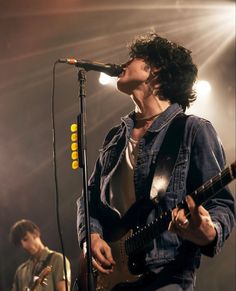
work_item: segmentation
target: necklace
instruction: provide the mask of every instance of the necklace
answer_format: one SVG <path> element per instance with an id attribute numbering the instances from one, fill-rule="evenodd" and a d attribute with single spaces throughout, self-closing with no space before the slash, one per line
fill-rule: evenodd
<path id="1" fill-rule="evenodd" d="M 147 120 L 152 119 L 160 115 L 160 113 L 150 116 L 138 118 L 135 117 L 135 120 L 138 121 Z"/>

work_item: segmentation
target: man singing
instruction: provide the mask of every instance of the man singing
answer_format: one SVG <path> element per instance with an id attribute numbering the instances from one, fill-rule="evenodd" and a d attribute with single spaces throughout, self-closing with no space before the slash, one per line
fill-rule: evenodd
<path id="1" fill-rule="evenodd" d="M 102 273 L 109 275 L 116 270 L 115 259 L 105 235 L 116 231 L 107 210 L 117 208 L 122 218 L 131 206 L 144 198 L 151 199 L 150 191 L 154 177 L 150 180 L 151 167 L 158 161 L 162 144 L 172 124 L 177 122 L 180 116 L 185 116 L 185 124 L 174 167 L 170 174 L 170 179 L 164 193 L 154 193 L 157 201 L 147 213 L 143 213 L 142 207 L 132 215 L 138 216 L 141 221 L 147 224 L 153 221 L 168 210 L 172 210 L 172 216 L 165 230 L 161 232 L 144 248 L 143 269 L 143 275 L 134 283 L 121 282 L 111 290 L 142 290 L 146 291 L 159 290 L 163 291 L 180 290 L 194 290 L 195 285 L 196 269 L 200 267 L 201 254 L 212 257 L 221 250 L 225 241 L 229 236 L 235 224 L 235 212 L 234 199 L 228 188 L 224 187 L 221 191 L 202 205 L 197 205 L 195 200 L 188 195 L 221 171 L 225 166 L 225 157 L 223 149 L 215 130 L 209 121 L 193 115 L 186 117 L 184 113 L 186 109 L 196 98 L 195 93 L 192 88 L 197 76 L 197 68 L 191 57 L 191 52 L 183 47 L 154 33 L 136 38 L 130 47 L 130 58 L 123 66 L 123 73 L 119 76 L 117 86 L 120 91 L 129 95 L 134 104 L 134 110 L 126 116 L 121 118 L 121 123 L 110 130 L 105 139 L 88 185 L 91 213 L 91 246 L 93 267 Z M 78 200 L 78 235 L 80 246 L 84 244 L 85 236 L 83 194 Z M 175 206 L 182 201 L 186 202 L 188 209 Z M 176 129 L 174 138 L 182 133 Z M 168 142 L 173 143 L 174 139 Z"/>

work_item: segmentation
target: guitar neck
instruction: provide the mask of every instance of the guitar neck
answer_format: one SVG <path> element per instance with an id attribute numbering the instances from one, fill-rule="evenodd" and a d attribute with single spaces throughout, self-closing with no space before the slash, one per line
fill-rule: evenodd
<path id="1" fill-rule="evenodd" d="M 234 180 L 236 176 L 235 169 L 234 170 L 235 163 L 233 163 L 217 175 L 205 183 L 203 185 L 189 195 L 195 200 L 195 201 L 197 205 L 204 205 L 212 198 L 221 190 L 232 181 Z"/>
<path id="2" fill-rule="evenodd" d="M 130 237 L 126 239 L 125 243 L 125 247 L 126 253 L 129 256 L 144 249 L 149 243 L 161 233 L 167 230 L 169 224 L 172 218 L 171 215 L 173 208 L 161 214 L 158 218 L 143 227 L 138 228 L 138 231 L 134 232 Z M 194 200 L 197 205 L 204 205 L 211 199 L 223 188 L 230 182 L 235 179 L 236 175 L 236 161 L 222 171 L 193 192 L 189 194 Z M 189 216 L 189 214 L 185 200 L 183 200 L 175 207 L 183 208 L 187 211 L 186 215 Z"/>

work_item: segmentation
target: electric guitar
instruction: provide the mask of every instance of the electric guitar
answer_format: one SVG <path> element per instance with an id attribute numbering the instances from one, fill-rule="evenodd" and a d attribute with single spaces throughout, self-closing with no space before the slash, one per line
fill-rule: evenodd
<path id="1" fill-rule="evenodd" d="M 33 281 L 31 285 L 30 283 L 30 287 L 27 287 L 25 291 L 32 291 L 36 290 L 37 286 L 45 284 L 45 280 L 48 275 L 49 275 L 52 270 L 52 266 L 47 266 L 44 268 L 43 269 L 38 276 L 35 276 L 34 280 L 31 281 Z"/>
<path id="2" fill-rule="evenodd" d="M 144 251 L 153 240 L 158 237 L 159 234 L 167 230 L 168 226 L 171 221 L 171 213 L 173 209 L 171 209 L 163 213 L 157 218 L 150 223 L 145 225 L 139 225 L 139 214 L 148 214 L 154 206 L 153 202 L 149 199 L 144 200 L 140 199 L 139 201 L 135 202 L 120 220 L 114 227 L 114 230 L 106 240 L 111 242 L 109 244 L 112 250 L 113 256 L 116 262 L 113 273 L 106 275 L 96 272 L 94 277 L 95 281 L 96 291 L 110 291 L 118 282 L 131 282 L 137 280 L 143 271 L 143 265 Z M 236 178 L 236 161 L 222 171 L 193 192 L 189 194 L 194 200 L 197 205 L 204 205 L 218 193 L 219 191 Z M 86 259 L 82 251 L 81 253 L 80 260 L 79 284 L 80 290 L 87 291 Z M 184 199 L 175 207 L 184 208 L 186 212 L 186 216 L 189 218 L 190 214 Z"/>

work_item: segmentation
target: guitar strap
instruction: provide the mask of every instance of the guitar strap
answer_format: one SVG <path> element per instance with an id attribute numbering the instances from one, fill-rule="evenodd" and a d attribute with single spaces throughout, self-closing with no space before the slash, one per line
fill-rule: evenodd
<path id="1" fill-rule="evenodd" d="M 45 260 L 43 262 L 41 269 L 39 273 L 46 267 L 51 264 L 50 263 L 52 257 L 54 253 L 55 252 L 50 252 L 52 253 L 49 253 Z"/>
<path id="2" fill-rule="evenodd" d="M 174 169 L 177 158 L 179 153 L 181 143 L 184 134 L 186 121 L 188 116 L 183 113 L 180 113 L 173 119 L 166 133 L 157 157 L 154 160 L 151 165 L 150 170 L 148 181 L 150 192 L 150 198 L 154 203 L 158 203 L 163 196 L 164 196 L 170 181 L 172 173 Z"/>

